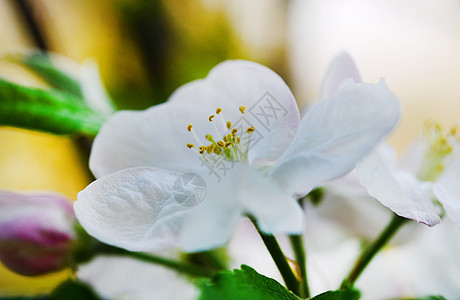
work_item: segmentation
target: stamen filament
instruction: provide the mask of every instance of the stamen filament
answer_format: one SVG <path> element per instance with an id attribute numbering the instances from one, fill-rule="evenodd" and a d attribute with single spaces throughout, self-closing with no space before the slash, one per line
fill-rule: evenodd
<path id="1" fill-rule="evenodd" d="M 219 134 L 219 131 L 215 122 L 212 122 L 217 138 L 218 137 L 222 134 Z"/>
<path id="2" fill-rule="evenodd" d="M 205 135 L 206 146 L 200 139 L 193 128 L 192 124 L 187 125 L 187 130 L 192 133 L 196 143 L 194 144 L 188 142 L 187 147 L 196 153 L 201 155 L 206 162 L 214 164 L 216 160 L 211 156 L 214 154 L 224 157 L 232 161 L 247 161 L 247 155 L 252 137 L 251 133 L 255 131 L 254 127 L 245 128 L 245 124 L 251 125 L 249 124 L 244 116 L 246 107 L 240 105 L 239 110 L 243 116 L 242 117 L 241 128 L 232 127 L 232 121 L 225 121 L 222 111 L 222 108 L 217 108 L 215 114 L 209 116 L 208 119 L 213 125 L 217 137 L 215 140 L 211 134 Z M 214 121 L 216 117 L 219 118 L 223 127 L 219 128 Z M 248 135 L 242 143 L 242 138 L 244 134 Z M 197 142 L 200 146 L 195 150 L 195 145 Z M 223 138 L 220 141 L 219 138 Z"/>
<path id="3" fill-rule="evenodd" d="M 232 147 L 236 160 L 239 161 L 239 157 L 238 152 L 235 146 L 236 146 L 235 141 L 235 140 L 234 136 L 229 135 L 229 139 L 231 142 Z"/>
<path id="4" fill-rule="evenodd" d="M 248 136 L 247 141 L 245 147 L 245 151 L 243 152 L 247 153 L 249 150 L 250 143 L 252 138 L 251 132 L 252 132 L 254 131 L 249 131 L 249 127 L 248 129 L 248 133 L 247 131 Z M 252 128 L 254 128 L 253 126 Z"/>
<path id="5" fill-rule="evenodd" d="M 189 131 L 191 132 L 195 139 L 197 143 L 198 144 L 204 145 L 202 144 L 204 144 L 198 137 L 196 133 L 192 127 L 191 126 Z"/>

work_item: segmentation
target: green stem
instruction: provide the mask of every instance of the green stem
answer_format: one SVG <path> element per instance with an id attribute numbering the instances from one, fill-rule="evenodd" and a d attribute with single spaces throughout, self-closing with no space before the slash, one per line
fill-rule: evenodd
<path id="1" fill-rule="evenodd" d="M 253 223 L 275 263 L 285 283 L 287 288 L 297 295 L 299 295 L 299 282 L 296 277 L 280 247 L 276 239 L 273 235 L 262 232 L 254 218 L 249 217 Z"/>
<path id="2" fill-rule="evenodd" d="M 348 275 L 343 281 L 340 288 L 345 289 L 353 287 L 355 282 L 366 267 L 373 258 L 387 243 L 401 227 L 404 224 L 409 220 L 394 214 L 390 222 L 377 238 L 365 248 L 361 254 L 356 261 L 354 266 Z"/>
<path id="3" fill-rule="evenodd" d="M 184 253 L 183 257 L 185 261 L 193 265 L 201 267 L 212 272 L 217 272 L 225 270 L 228 268 L 227 261 L 228 263 L 228 257 L 226 252 L 226 248 L 218 248 L 212 250 L 200 252 L 190 253 Z"/>
<path id="4" fill-rule="evenodd" d="M 303 241 L 302 235 L 290 235 L 289 237 L 296 261 L 299 266 L 300 274 L 301 278 L 300 287 L 300 296 L 304 298 L 309 298 L 310 294 L 308 282 L 307 278 L 306 257 Z"/>
<path id="5" fill-rule="evenodd" d="M 181 273 L 189 275 L 195 277 L 204 277 L 211 278 L 213 274 L 209 271 L 198 267 L 191 264 L 183 263 L 157 256 L 145 253 L 139 252 L 132 252 L 122 249 L 110 246 L 99 249 L 98 254 L 116 255 L 120 255 L 130 257 L 142 261 L 159 265 Z"/>

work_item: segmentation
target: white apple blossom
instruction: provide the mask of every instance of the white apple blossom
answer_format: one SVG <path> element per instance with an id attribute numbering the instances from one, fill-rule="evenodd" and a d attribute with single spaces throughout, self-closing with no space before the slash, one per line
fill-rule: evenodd
<path id="1" fill-rule="evenodd" d="M 80 266 L 78 270 L 78 278 L 83 281 L 91 285 L 98 294 L 105 299 L 133 299 L 140 300 L 159 299 L 186 300 L 197 299 L 198 293 L 198 288 L 194 286 L 192 280 L 184 277 L 176 272 L 157 265 L 136 260 L 128 257 L 106 256 L 99 256 L 88 263 Z"/>
<path id="2" fill-rule="evenodd" d="M 454 159 L 452 166 L 444 170 L 444 158 L 451 152 L 456 142 L 454 138 L 442 134 L 438 125 L 432 125 L 428 130 L 428 139 L 422 143 L 409 154 L 410 162 L 404 163 L 407 167 L 410 163 L 411 168 L 396 168 L 396 153 L 390 146 L 383 144 L 378 147 L 369 155 L 357 164 L 357 170 L 359 181 L 366 189 L 369 194 L 398 215 L 432 226 L 439 223 L 441 210 L 440 206 L 433 201 L 435 195 L 450 215 L 460 223 L 460 201 L 454 201 L 460 198 L 460 190 L 454 182 L 456 175 L 460 171 L 458 158 Z M 335 59 L 328 70 L 321 92 L 324 97 L 339 90 L 351 82 L 360 82 L 361 78 L 354 62 L 348 54 L 343 53 Z M 439 177 L 435 184 L 431 183 Z"/>
<path id="3" fill-rule="evenodd" d="M 378 84 L 351 83 L 319 102 L 301 120 L 295 100 L 289 88 L 279 76 L 266 67 L 247 61 L 227 61 L 215 67 L 205 79 L 192 82 L 178 89 L 167 102 L 142 112 L 130 111 L 118 112 L 105 123 L 95 140 L 90 159 L 90 168 L 98 179 L 79 194 L 74 205 L 77 218 L 88 233 L 104 242 L 135 251 L 157 250 L 179 245 L 186 251 L 199 251 L 219 246 L 228 241 L 241 215 L 249 214 L 255 217 L 262 230 L 269 233 L 300 233 L 302 229 L 302 211 L 293 196 L 303 196 L 316 186 L 345 174 L 393 129 L 399 118 L 399 102 L 382 81 Z M 184 195 L 193 198 L 198 205 L 192 206 L 180 201 Z M 184 181 L 183 174 L 197 174 Z M 199 192 L 206 192 L 206 196 L 200 199 Z"/>
<path id="4" fill-rule="evenodd" d="M 442 209 L 440 203 L 450 217 L 460 224 L 460 195 L 456 181 L 460 172 L 460 158 L 458 154 L 458 143 L 452 133 L 443 133 L 439 125 L 433 124 L 427 130 L 425 140 L 418 143 L 408 155 L 409 161 L 398 168 L 396 164 L 396 156 L 393 149 L 388 146 L 383 145 L 375 151 L 358 163 L 357 168 L 360 183 L 365 187 L 370 195 L 377 199 L 384 205 L 400 216 L 431 226 L 438 224 L 441 220 Z"/>

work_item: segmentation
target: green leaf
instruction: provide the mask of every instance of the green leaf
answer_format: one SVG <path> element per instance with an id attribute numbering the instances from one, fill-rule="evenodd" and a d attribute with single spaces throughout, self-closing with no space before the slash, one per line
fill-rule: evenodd
<path id="1" fill-rule="evenodd" d="M 46 82 L 56 89 L 69 93 L 81 99 L 83 98 L 82 89 L 81 91 L 80 84 L 73 77 L 59 69 L 54 66 L 49 56 L 43 53 L 35 53 L 31 55 L 24 56 L 21 62 L 27 67 L 43 78 Z"/>
<path id="2" fill-rule="evenodd" d="M 353 289 L 348 289 L 346 290 L 328 291 L 318 295 L 312 298 L 311 300 L 356 300 L 360 299 L 361 294 L 359 290 Z"/>
<path id="3" fill-rule="evenodd" d="M 258 273 L 250 267 L 242 264 L 241 270 L 237 269 L 230 271 L 229 270 L 217 273 L 211 280 L 203 280 L 199 282 L 199 287 L 201 291 L 199 300 L 225 299 L 228 300 L 246 299 L 257 300 L 267 300 L 274 299 L 296 300 L 300 299 L 275 280 L 262 275 Z"/>
<path id="4" fill-rule="evenodd" d="M 7 125 L 51 132 L 57 134 L 70 134 L 79 133 L 90 136 L 95 136 L 104 122 L 104 118 L 86 106 L 81 100 L 70 94 L 61 92 L 56 90 L 44 90 L 20 86 L 0 79 L 0 125 Z"/>
<path id="5" fill-rule="evenodd" d="M 56 300 L 78 300 L 82 299 L 89 300 L 97 300 L 101 299 L 89 286 L 79 281 L 67 280 L 60 284 L 51 294 L 49 299 Z"/>

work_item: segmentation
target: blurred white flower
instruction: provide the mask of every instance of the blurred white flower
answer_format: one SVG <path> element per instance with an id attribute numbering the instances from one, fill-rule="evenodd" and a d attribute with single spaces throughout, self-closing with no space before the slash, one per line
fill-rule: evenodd
<path id="1" fill-rule="evenodd" d="M 376 84 L 350 83 L 316 105 L 300 120 L 298 109 L 292 94 L 282 79 L 270 69 L 252 62 L 242 61 L 229 61 L 216 66 L 205 79 L 192 82 L 178 89 L 167 103 L 153 107 L 143 112 L 118 112 L 104 124 L 94 143 L 89 165 L 98 179 L 79 194 L 74 206 L 78 220 L 89 233 L 104 242 L 135 251 L 150 251 L 179 245 L 186 251 L 198 251 L 217 247 L 228 241 L 241 215 L 250 214 L 256 218 L 262 230 L 271 233 L 299 233 L 302 229 L 302 211 L 292 196 L 303 196 L 316 186 L 346 173 L 388 133 L 393 129 L 399 117 L 399 102 L 383 83 Z M 206 196 L 203 202 L 191 208 L 178 201 L 178 194 L 193 195 L 204 190 L 203 183 L 197 184 L 195 177 L 201 177 L 206 186 Z M 182 174 L 196 174 L 185 181 Z"/>
<path id="2" fill-rule="evenodd" d="M 450 217 L 460 224 L 460 194 L 456 180 L 460 174 L 460 158 L 457 152 L 458 143 L 452 133 L 443 133 L 439 125 L 433 124 L 426 129 L 425 139 L 407 155 L 411 159 L 410 164 L 405 163 L 398 169 L 396 165 L 396 156 L 393 149 L 384 145 L 358 163 L 357 170 L 360 183 L 365 187 L 370 195 L 378 200 L 384 205 L 400 216 L 431 226 L 438 224 L 441 220 L 442 209 L 440 204 L 435 201 L 440 201 Z"/>
<path id="3" fill-rule="evenodd" d="M 325 199 L 316 208 L 312 205 L 307 206 L 306 246 L 309 259 L 309 277 L 313 295 L 328 290 L 337 288 L 351 267 L 351 263 L 360 253 L 362 244 L 357 238 L 367 240 L 375 237 L 384 227 L 390 218 L 389 210 L 370 197 L 365 189 L 359 184 L 356 172 L 352 172 L 325 185 L 326 191 Z M 408 224 L 398 232 L 391 242 L 373 261 L 358 280 L 357 285 L 364 299 L 408 297 L 420 297 L 439 294 L 450 299 L 459 295 L 458 281 L 460 274 L 458 267 L 458 253 L 459 245 L 458 230 L 450 220 L 446 220 L 434 228 L 419 226 L 414 222 Z M 458 156 L 458 142 L 452 137 L 452 133 L 441 133 L 435 125 L 429 139 L 415 144 L 396 169 L 396 154 L 391 147 L 384 145 L 378 146 L 379 160 L 391 163 L 384 166 L 390 173 L 392 186 L 386 186 L 388 190 L 400 191 L 400 204 L 390 203 L 394 209 L 400 212 L 406 209 L 413 217 L 417 209 L 426 213 L 435 220 L 439 219 L 440 208 L 432 202 L 435 194 L 453 220 L 458 218 L 458 201 L 460 194 L 455 183 L 460 175 L 460 160 Z M 331 65 L 327 78 L 331 78 L 331 74 L 340 74 L 336 78 L 338 87 L 352 79 L 356 82 L 356 68 L 347 54 L 341 54 Z M 376 181 L 386 172 L 378 173 L 376 169 L 369 169 L 366 175 L 360 173 L 363 180 L 375 179 L 375 185 L 389 182 Z M 423 181 L 416 178 L 416 174 L 436 182 Z M 399 172 L 404 172 L 406 177 L 395 175 Z M 407 177 L 412 178 L 408 180 L 411 185 L 407 185 Z"/>
<path id="4" fill-rule="evenodd" d="M 79 279 L 91 285 L 99 295 L 105 299 L 129 299 L 144 300 L 154 299 L 191 300 L 197 298 L 198 292 L 191 279 L 186 278 L 176 272 L 163 267 L 125 257 L 109 256 L 100 256 L 88 263 L 79 267 L 77 275 Z"/>

